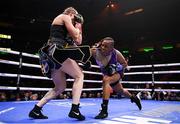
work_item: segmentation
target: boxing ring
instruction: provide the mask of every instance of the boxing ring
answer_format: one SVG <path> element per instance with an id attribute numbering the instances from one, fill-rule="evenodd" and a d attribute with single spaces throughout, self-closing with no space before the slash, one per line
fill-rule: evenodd
<path id="1" fill-rule="evenodd" d="M 101 120 L 93 119 L 98 114 L 102 100 L 101 98 L 81 98 L 81 104 L 80 108 L 82 113 L 86 116 L 86 120 L 80 123 L 90 123 L 97 124 L 95 123 L 105 124 L 110 123 L 125 124 L 129 123 L 134 124 L 168 124 L 173 123 L 175 124 L 180 123 L 180 101 L 152 100 L 141 100 L 142 104 L 142 109 L 143 110 L 139 111 L 135 104 L 130 103 L 130 99 L 124 98 L 123 96 L 120 98 L 111 98 L 109 104 L 109 114 L 108 118 Z M 0 51 L 7 54 L 15 57 L 4 58 L 0 59 L 0 64 L 7 67 L 6 71 L 0 72 L 0 78 L 1 78 L 7 81 L 14 80 L 15 83 L 6 84 L 6 82 L 1 83 L 0 87 L 0 91 L 15 91 L 19 92 L 24 91 L 48 91 L 53 87 L 44 87 L 43 83 L 52 83 L 51 79 L 43 76 L 40 72 L 40 66 L 38 62 L 38 56 L 32 54 L 21 52 L 15 51 L 8 49 L 1 48 Z M 29 112 L 37 101 L 38 100 L 30 101 L 18 101 L 0 102 L 0 123 L 4 124 L 5 123 L 79 123 L 81 122 L 74 119 L 68 117 L 68 113 L 70 109 L 72 99 L 58 99 L 48 102 L 43 108 L 43 113 L 50 118 L 43 120 L 35 119 L 31 119 L 27 116 Z M 158 68 L 161 68 L 180 67 L 180 63 L 170 63 L 166 64 L 139 65 L 133 65 L 128 67 L 129 71 L 125 72 L 125 77 L 122 81 L 124 88 L 139 95 L 144 92 L 167 92 L 180 93 L 180 88 L 174 87 L 180 85 L 180 81 L 164 81 L 158 80 L 158 75 L 170 74 L 174 75 L 175 74 L 179 76 L 180 70 L 163 70 Z M 99 67 L 93 64 L 90 69 L 82 71 L 86 77 L 90 78 L 83 81 L 86 86 L 90 84 L 100 84 L 97 86 L 101 86 L 102 81 L 94 78 L 95 76 L 100 77 L 103 75 L 97 71 Z M 85 87 L 82 92 L 95 92 L 97 91 L 102 92 L 102 87 L 97 87 L 93 88 Z M 74 79 L 68 78 L 66 82 L 72 83 Z M 150 88 L 145 88 L 146 83 L 153 86 Z M 32 83 L 37 83 L 43 87 L 39 87 Z M 65 91 L 71 92 L 71 88 L 67 88 Z M 30 69 L 38 70 L 36 74 Z M 35 74 L 33 75 L 29 75 L 28 72 Z M 27 80 L 32 82 L 26 84 Z M 143 79 L 140 81 L 134 79 Z M 25 62 L 23 58 L 27 58 Z M 95 80 L 91 80 L 92 76 L 93 78 Z M 158 87 L 160 86 L 165 87 L 165 88 Z M 43 81 L 42 85 L 39 84 Z M 157 84 L 158 88 L 155 88 Z"/>

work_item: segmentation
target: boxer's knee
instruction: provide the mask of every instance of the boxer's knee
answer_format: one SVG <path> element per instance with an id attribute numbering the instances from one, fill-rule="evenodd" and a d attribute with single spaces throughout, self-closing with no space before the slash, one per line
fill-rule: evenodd
<path id="1" fill-rule="evenodd" d="M 107 77 L 103 77 L 103 84 L 109 84 L 110 83 L 110 79 Z"/>
<path id="2" fill-rule="evenodd" d="M 81 71 L 77 73 L 74 75 L 75 80 L 83 80 L 84 78 L 84 73 Z"/>

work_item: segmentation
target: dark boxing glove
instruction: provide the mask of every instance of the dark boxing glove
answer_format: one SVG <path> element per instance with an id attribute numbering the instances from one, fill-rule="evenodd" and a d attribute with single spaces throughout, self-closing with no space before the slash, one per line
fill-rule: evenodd
<path id="1" fill-rule="evenodd" d="M 79 23 L 83 24 L 84 22 L 83 16 L 80 14 L 76 14 L 74 17 L 74 21 Z"/>
<path id="2" fill-rule="evenodd" d="M 108 65 L 105 69 L 108 75 L 112 75 L 117 72 L 123 72 L 123 66 L 119 63 L 115 63 L 117 64 L 112 64 Z"/>
<path id="3" fill-rule="evenodd" d="M 85 70 L 92 68 L 91 67 L 91 61 L 87 61 L 84 65 L 83 63 L 82 69 Z"/>

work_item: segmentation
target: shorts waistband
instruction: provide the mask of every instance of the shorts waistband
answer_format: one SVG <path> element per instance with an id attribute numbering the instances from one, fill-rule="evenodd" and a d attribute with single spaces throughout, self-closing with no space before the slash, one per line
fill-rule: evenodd
<path id="1" fill-rule="evenodd" d="M 51 38 L 50 37 L 48 41 L 48 45 L 50 45 L 50 46 L 54 44 L 57 44 L 55 45 L 59 48 L 65 48 L 67 44 L 67 43 L 64 39 L 52 37 Z"/>

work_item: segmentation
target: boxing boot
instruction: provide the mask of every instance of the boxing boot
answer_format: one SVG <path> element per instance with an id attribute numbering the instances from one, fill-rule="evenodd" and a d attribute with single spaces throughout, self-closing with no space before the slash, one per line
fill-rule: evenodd
<path id="1" fill-rule="evenodd" d="M 135 103 L 138 107 L 140 111 L 142 108 L 142 107 L 141 103 L 140 98 L 139 98 L 136 96 L 131 96 L 130 99 L 131 99 L 131 103 Z"/>
<path id="2" fill-rule="evenodd" d="M 42 111 L 42 107 L 40 107 L 36 105 L 35 105 L 33 109 L 30 111 L 29 116 L 30 117 L 36 119 L 48 119 L 48 117 L 44 115 L 43 115 L 41 111 Z"/>
<path id="3" fill-rule="evenodd" d="M 97 119 L 103 119 L 108 117 L 108 113 L 107 110 L 108 106 L 105 104 L 101 104 L 101 108 L 100 113 L 94 118 Z"/>
<path id="4" fill-rule="evenodd" d="M 74 104 L 73 103 L 70 111 L 68 115 L 70 118 L 75 118 L 79 120 L 85 120 L 85 116 L 82 115 L 79 110 L 79 103 L 78 105 Z"/>

